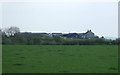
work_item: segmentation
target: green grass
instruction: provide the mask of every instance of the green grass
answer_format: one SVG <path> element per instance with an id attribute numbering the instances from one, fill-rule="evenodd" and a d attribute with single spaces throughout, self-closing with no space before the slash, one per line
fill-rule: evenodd
<path id="1" fill-rule="evenodd" d="M 3 66 L 3 73 L 117 73 L 118 71 L 118 48 L 117 46 L 109 45 L 101 45 L 77 46 L 78 45 L 72 46 L 67 46 L 47 45 L 3 45 Z"/>

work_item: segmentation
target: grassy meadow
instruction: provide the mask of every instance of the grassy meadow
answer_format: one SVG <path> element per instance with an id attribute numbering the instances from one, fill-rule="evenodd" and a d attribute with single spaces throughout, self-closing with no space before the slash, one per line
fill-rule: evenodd
<path id="1" fill-rule="evenodd" d="M 116 45 L 80 45 L 82 46 L 78 45 L 4 45 L 2 46 L 3 66 L 3 73 L 117 73 L 118 71 L 118 46 Z"/>

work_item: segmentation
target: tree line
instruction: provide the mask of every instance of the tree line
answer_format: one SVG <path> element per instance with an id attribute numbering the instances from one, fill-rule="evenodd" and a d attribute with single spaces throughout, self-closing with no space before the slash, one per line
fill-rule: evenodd
<path id="1" fill-rule="evenodd" d="M 5 45 L 120 45 L 120 39 L 113 40 L 109 40 L 104 38 L 88 39 L 65 39 L 61 37 L 57 36 L 51 37 L 43 37 L 38 34 L 34 33 L 21 33 L 19 28 L 17 27 L 11 27 L 4 29 L 5 30 L 0 29 L 0 33 L 2 34 L 2 44 Z"/>

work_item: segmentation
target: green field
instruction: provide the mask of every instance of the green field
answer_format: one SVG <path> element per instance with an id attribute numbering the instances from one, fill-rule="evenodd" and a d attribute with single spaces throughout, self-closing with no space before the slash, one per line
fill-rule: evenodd
<path id="1" fill-rule="evenodd" d="M 2 55 L 3 57 L 3 73 L 117 73 L 118 71 L 118 46 L 110 45 L 95 45 L 81 46 L 75 45 L 71 46 L 67 46 L 47 45 L 3 45 Z"/>

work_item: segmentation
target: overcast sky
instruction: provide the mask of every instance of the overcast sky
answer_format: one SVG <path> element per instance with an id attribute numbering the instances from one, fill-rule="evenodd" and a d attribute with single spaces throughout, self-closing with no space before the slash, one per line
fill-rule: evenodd
<path id="1" fill-rule="evenodd" d="M 12 26 L 16 26 L 18 27 L 23 31 L 28 32 L 26 31 L 35 32 L 85 32 L 89 29 L 91 29 L 96 35 L 100 36 L 117 37 L 118 35 L 118 7 L 117 2 L 16 2 L 5 2 L 7 3 L 2 3 L 2 12 L 0 12 L 1 15 L 2 13 L 2 18 L 1 17 L 0 19 L 2 19 L 2 25 L 3 28 Z"/>

